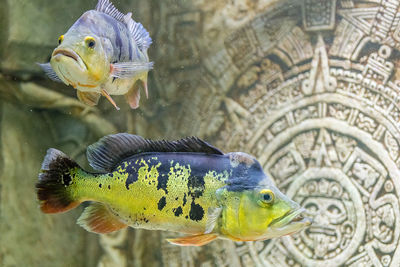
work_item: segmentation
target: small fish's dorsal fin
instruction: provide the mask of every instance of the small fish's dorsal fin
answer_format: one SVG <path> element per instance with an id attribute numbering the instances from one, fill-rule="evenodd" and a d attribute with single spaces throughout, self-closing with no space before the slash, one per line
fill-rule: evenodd
<path id="1" fill-rule="evenodd" d="M 87 149 L 87 157 L 90 165 L 95 169 L 99 171 L 109 172 L 113 170 L 116 165 L 124 159 L 133 155 L 146 152 L 190 152 L 223 155 L 223 152 L 200 139 L 196 137 L 190 137 L 175 141 L 166 141 L 164 140 L 156 141 L 145 139 L 140 136 L 124 133 L 118 133 L 120 134 L 109 135 L 102 138 L 96 143 L 90 145 Z"/>
<path id="2" fill-rule="evenodd" d="M 136 42 L 140 50 L 145 50 L 151 45 L 152 41 L 152 40 L 149 34 L 142 24 L 138 22 L 136 22 L 131 18 L 132 14 L 133 13 L 129 12 L 123 18 L 124 22 L 127 26 L 128 29 L 132 35 L 132 36 Z"/>
<path id="3" fill-rule="evenodd" d="M 96 6 L 95 10 L 107 14 L 120 21 L 124 23 L 127 27 L 132 36 L 136 42 L 140 50 L 145 50 L 152 44 L 152 40 L 149 34 L 142 24 L 134 21 L 131 17 L 132 13 L 130 12 L 125 15 L 121 12 L 108 0 L 99 0 Z"/>
<path id="4" fill-rule="evenodd" d="M 117 9 L 109 0 L 99 0 L 95 8 L 97 11 L 107 14 L 116 19 L 122 22 L 124 22 L 124 19 L 123 21 L 124 14 Z"/>

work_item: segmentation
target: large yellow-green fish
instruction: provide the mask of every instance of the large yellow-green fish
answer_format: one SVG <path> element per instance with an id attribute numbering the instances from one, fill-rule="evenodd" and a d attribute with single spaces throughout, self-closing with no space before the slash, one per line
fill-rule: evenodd
<path id="1" fill-rule="evenodd" d="M 46 73 L 52 80 L 71 85 L 76 89 L 79 100 L 91 106 L 96 105 L 102 94 L 119 110 L 110 95 L 125 95 L 128 102 L 133 109 L 139 107 L 140 91 L 141 86 L 145 89 L 146 96 L 148 96 L 147 85 L 147 75 L 152 66 L 147 54 L 147 50 L 152 41 L 148 33 L 141 24 L 133 20 L 130 12 L 125 15 L 116 9 L 109 0 L 99 0 L 95 10 L 89 10 L 80 17 L 65 34 L 59 37 L 59 46 L 53 51 L 50 63 L 39 64 Z"/>
<path id="2" fill-rule="evenodd" d="M 122 133 L 104 137 L 98 142 L 88 147 L 87 156 L 90 165 L 100 173 L 90 173 L 85 171 L 63 153 L 53 148 L 49 149 L 45 157 L 36 187 L 41 210 L 46 213 L 63 212 L 74 208 L 84 201 L 92 201 L 79 218 L 77 223 L 90 232 L 106 233 L 118 230 L 128 226 L 156 230 L 164 230 L 185 233 L 186 236 L 167 240 L 174 244 L 188 246 L 200 246 L 208 243 L 217 238 L 223 238 L 239 241 L 263 240 L 294 233 L 310 225 L 311 220 L 302 216 L 303 208 L 279 191 L 264 173 L 258 161 L 248 154 L 237 152 L 225 154 L 216 148 L 195 137 L 174 141 L 152 141 L 139 136 Z"/>

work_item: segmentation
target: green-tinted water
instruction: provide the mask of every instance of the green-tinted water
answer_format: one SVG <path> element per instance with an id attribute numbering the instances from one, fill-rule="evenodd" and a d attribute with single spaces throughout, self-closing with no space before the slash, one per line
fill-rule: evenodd
<path id="1" fill-rule="evenodd" d="M 133 0 L 113 1 L 123 13 L 129 12 L 149 30 L 153 43 L 149 50 L 149 57 L 155 64 L 149 75 L 149 99 L 142 96 L 139 109 L 131 110 L 122 96 L 114 98 L 121 110 L 117 111 L 102 97 L 98 106 L 90 108 L 77 100 L 74 88 L 48 80 L 35 62 L 47 62 L 59 36 L 65 32 L 83 12 L 94 7 L 96 1 L 3 0 L 0 8 L 0 266 L 374 266 L 400 266 L 400 258 L 398 246 L 400 237 L 399 180 L 400 95 L 399 50 L 400 46 L 399 1 L 324 0 L 278 1 L 269 0 L 199 1 L 171 0 Z M 267 241 L 235 243 L 221 239 L 201 248 L 182 248 L 170 245 L 163 239 L 176 236 L 170 233 L 128 229 L 109 235 L 100 236 L 86 232 L 75 223 L 83 207 L 64 214 L 46 215 L 39 211 L 34 188 L 43 158 L 48 147 L 59 148 L 90 170 L 85 157 L 86 147 L 105 135 L 117 132 L 128 132 L 151 138 L 177 139 L 189 135 L 199 136 L 226 152 L 241 151 L 254 154 L 280 189 L 307 209 L 314 218 L 313 226 L 299 234 Z"/>

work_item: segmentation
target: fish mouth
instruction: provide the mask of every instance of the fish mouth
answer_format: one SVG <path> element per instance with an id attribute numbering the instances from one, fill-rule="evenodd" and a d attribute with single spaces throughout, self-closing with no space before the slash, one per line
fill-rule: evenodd
<path id="1" fill-rule="evenodd" d="M 87 70 L 87 66 L 86 65 L 83 61 L 81 57 L 74 51 L 72 49 L 62 48 L 58 48 L 60 49 L 55 49 L 52 55 L 52 59 L 53 58 L 57 61 L 59 61 L 61 57 L 67 57 L 73 59 L 83 70 Z"/>
<path id="2" fill-rule="evenodd" d="M 302 225 L 305 227 L 311 225 L 313 219 L 306 217 L 305 217 L 301 214 L 306 211 L 304 208 L 299 208 L 299 209 L 291 211 L 290 211 L 283 216 L 274 220 L 270 223 L 270 226 L 274 228 L 279 228 L 284 227 L 290 225 L 297 225 L 301 226 Z"/>

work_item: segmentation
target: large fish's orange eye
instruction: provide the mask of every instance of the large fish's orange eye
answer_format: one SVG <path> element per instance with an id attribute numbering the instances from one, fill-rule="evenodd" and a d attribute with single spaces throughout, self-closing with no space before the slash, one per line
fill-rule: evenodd
<path id="1" fill-rule="evenodd" d="M 259 193 L 260 198 L 259 202 L 262 206 L 269 205 L 273 204 L 275 200 L 275 196 L 273 192 L 269 189 L 262 189 Z"/>
<path id="2" fill-rule="evenodd" d="M 86 36 L 88 37 L 84 37 L 86 38 L 84 39 L 87 46 L 88 47 L 93 49 L 94 48 L 96 43 L 94 38 L 90 36 Z"/>
<path id="3" fill-rule="evenodd" d="M 58 39 L 58 43 L 61 44 L 64 38 L 64 35 L 61 35 Z"/>

